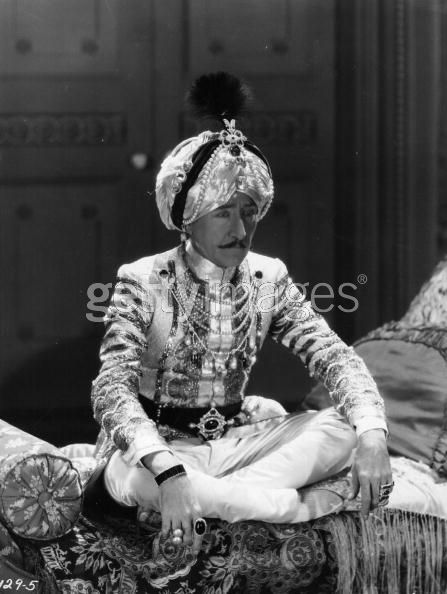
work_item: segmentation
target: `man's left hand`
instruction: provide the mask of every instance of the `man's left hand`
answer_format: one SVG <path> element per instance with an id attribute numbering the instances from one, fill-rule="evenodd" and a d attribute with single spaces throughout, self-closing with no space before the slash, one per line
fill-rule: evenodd
<path id="1" fill-rule="evenodd" d="M 382 485 L 388 485 L 392 483 L 392 472 L 386 443 L 385 432 L 381 429 L 373 429 L 367 431 L 360 435 L 357 449 L 352 469 L 352 490 L 350 499 L 354 499 L 360 491 L 361 495 L 361 509 L 364 516 L 368 516 L 368 513 L 379 505 L 380 489 Z"/>

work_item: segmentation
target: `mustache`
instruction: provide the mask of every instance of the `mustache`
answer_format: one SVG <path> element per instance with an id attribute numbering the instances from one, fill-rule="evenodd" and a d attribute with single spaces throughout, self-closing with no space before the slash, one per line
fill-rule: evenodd
<path id="1" fill-rule="evenodd" d="M 222 249 L 237 248 L 244 249 L 248 247 L 249 247 L 249 242 L 241 240 L 235 240 L 231 242 L 226 244 L 225 244 L 218 246 Z"/>

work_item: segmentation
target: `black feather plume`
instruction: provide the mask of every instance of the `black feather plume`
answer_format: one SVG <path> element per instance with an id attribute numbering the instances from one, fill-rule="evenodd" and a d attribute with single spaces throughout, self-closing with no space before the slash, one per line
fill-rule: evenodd
<path id="1" fill-rule="evenodd" d="M 186 100 L 195 114 L 200 117 L 213 117 L 219 120 L 237 118 L 244 110 L 251 99 L 251 93 L 249 87 L 243 82 L 235 76 L 225 72 L 219 72 L 200 76 L 193 84 L 187 95 Z"/>

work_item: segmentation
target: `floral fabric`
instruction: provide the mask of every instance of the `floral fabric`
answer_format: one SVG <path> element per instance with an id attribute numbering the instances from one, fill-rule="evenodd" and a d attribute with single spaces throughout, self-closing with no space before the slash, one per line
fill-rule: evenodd
<path id="1" fill-rule="evenodd" d="M 56 542 L 27 548 L 28 561 L 46 569 L 45 584 L 49 592 L 98 594 L 107 593 L 140 594 L 144 593 L 175 594 L 274 593 L 331 594 L 335 591 L 336 567 L 330 545 L 330 535 L 318 526 L 307 523 L 296 525 L 280 525 L 246 522 L 231 524 L 216 520 L 208 522 L 209 529 L 205 537 L 203 549 L 196 558 L 188 548 L 175 549 L 168 541 L 161 541 L 159 534 L 160 528 L 159 517 L 154 515 L 146 524 L 140 525 L 124 519 L 108 517 L 94 523 L 82 517 L 73 532 Z"/>
<path id="2" fill-rule="evenodd" d="M 330 489 L 336 491 L 345 502 L 344 511 L 315 521 L 296 524 L 274 524 L 246 521 L 230 524 L 220 520 L 208 520 L 202 549 L 196 557 L 189 547 L 174 548 L 170 541 L 160 537 L 160 515 L 154 512 L 142 524 L 134 518 L 98 514 L 87 519 L 81 516 L 73 530 L 63 537 L 50 542 L 20 541 L 25 568 L 36 575 L 42 592 L 49 594 L 63 593 L 112 594 L 174 593 L 179 594 L 323 594 L 365 592 L 380 594 L 395 594 L 399 592 L 420 592 L 436 594 L 447 591 L 447 561 L 445 554 L 447 543 L 447 521 L 430 515 L 390 509 L 379 509 L 365 519 L 358 513 L 360 500 L 347 501 L 350 488 L 350 475 L 345 471 L 337 476 L 305 489 Z M 422 471 L 404 460 L 396 460 L 395 475 L 421 483 L 419 478 Z"/>
<path id="3" fill-rule="evenodd" d="M 79 475 L 69 459 L 63 456 L 57 448 L 14 427 L 0 420 L 0 517 L 6 526 L 17 535 L 23 538 L 41 539 L 45 540 L 59 537 L 65 534 L 72 528 L 80 513 L 82 502 L 82 487 Z"/>

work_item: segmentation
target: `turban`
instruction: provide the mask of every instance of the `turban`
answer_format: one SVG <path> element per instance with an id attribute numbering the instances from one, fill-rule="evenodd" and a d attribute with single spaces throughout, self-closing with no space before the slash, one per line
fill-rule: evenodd
<path id="1" fill-rule="evenodd" d="M 253 200 L 257 207 L 259 221 L 266 213 L 273 198 L 273 182 L 269 165 L 261 151 L 254 145 L 238 130 L 234 119 L 220 118 L 225 128 L 219 132 L 206 131 L 177 145 L 162 163 L 156 181 L 156 200 L 162 221 L 167 228 L 182 230 L 189 224 L 228 202 L 238 192 L 246 194 Z M 212 78 L 217 75 L 208 75 L 199 80 Z M 220 72 L 217 76 L 231 76 Z"/>

